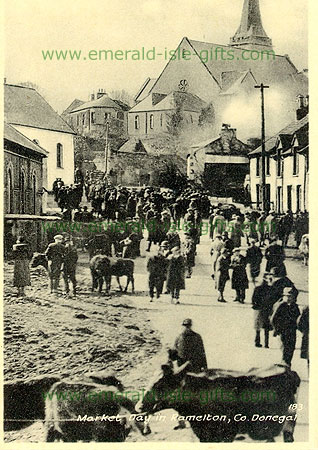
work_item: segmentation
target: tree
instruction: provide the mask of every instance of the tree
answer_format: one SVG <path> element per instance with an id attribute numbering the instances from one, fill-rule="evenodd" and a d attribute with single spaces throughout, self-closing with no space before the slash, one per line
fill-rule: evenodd
<path id="1" fill-rule="evenodd" d="M 110 92 L 110 97 L 115 100 L 118 100 L 128 105 L 128 106 L 132 106 L 133 102 L 133 98 L 126 90 L 122 89 L 123 90 L 114 90 Z"/>
<path id="2" fill-rule="evenodd" d="M 186 175 L 182 173 L 174 162 L 169 161 L 165 161 L 164 166 L 160 172 L 159 177 L 159 182 L 160 186 L 171 189 L 177 193 L 179 193 L 187 187 L 188 181 Z"/>
<path id="3" fill-rule="evenodd" d="M 212 103 L 211 102 L 208 106 L 202 109 L 199 117 L 199 121 L 198 122 L 199 126 L 204 127 L 202 126 L 213 124 L 215 121 L 215 113 L 214 108 Z"/>

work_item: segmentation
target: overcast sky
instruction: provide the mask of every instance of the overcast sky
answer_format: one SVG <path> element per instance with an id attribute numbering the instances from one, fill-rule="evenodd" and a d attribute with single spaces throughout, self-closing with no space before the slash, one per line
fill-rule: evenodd
<path id="1" fill-rule="evenodd" d="M 81 50 L 85 53 L 92 49 L 130 50 L 156 47 L 157 51 L 176 48 L 183 36 L 212 43 L 227 44 L 239 25 L 244 0 L 66 0 L 7 0 L 6 5 L 5 37 L 6 47 L 5 74 L 8 83 L 17 83 L 23 81 L 30 81 L 38 85 L 45 97 L 56 110 L 62 112 L 75 97 L 86 101 L 90 93 L 102 87 L 107 91 L 124 89 L 134 95 L 147 76 L 157 77 L 167 62 L 162 58 L 151 61 L 44 61 L 41 50 Z M 274 48 L 277 54 L 288 54 L 298 69 L 308 68 L 307 57 L 307 0 L 260 0 L 264 28 L 273 41 Z"/>

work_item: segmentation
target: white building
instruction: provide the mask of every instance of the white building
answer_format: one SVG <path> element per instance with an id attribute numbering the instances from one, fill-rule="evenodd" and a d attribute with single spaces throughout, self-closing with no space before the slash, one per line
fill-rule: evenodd
<path id="1" fill-rule="evenodd" d="M 44 169 L 42 186 L 51 191 L 54 180 L 59 177 L 63 180 L 65 184 L 72 184 L 74 181 L 74 152 L 73 137 L 75 133 L 69 126 L 36 90 L 32 88 L 16 85 L 4 84 L 4 111 L 5 121 L 31 140 L 38 144 L 48 152 Z"/>
<path id="2" fill-rule="evenodd" d="M 308 118 L 308 99 L 301 96 L 299 98 L 300 105 L 296 115 L 296 120 L 283 129 L 278 133 L 266 141 L 266 162 L 265 166 L 266 180 L 266 201 L 269 208 L 273 209 L 278 213 L 282 213 L 291 210 L 294 214 L 295 212 L 308 210 L 309 157 Z M 259 147 L 249 154 L 250 162 L 250 174 L 248 183 L 251 195 L 251 199 L 254 206 L 261 207 L 261 147 Z"/>

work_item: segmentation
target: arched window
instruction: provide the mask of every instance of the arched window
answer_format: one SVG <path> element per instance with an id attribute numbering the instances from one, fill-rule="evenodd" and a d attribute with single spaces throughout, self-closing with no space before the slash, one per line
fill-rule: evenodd
<path id="1" fill-rule="evenodd" d="M 7 176 L 7 212 L 9 213 L 13 213 L 13 179 L 11 167 L 8 171 Z"/>
<path id="2" fill-rule="evenodd" d="M 153 129 L 154 127 L 154 116 L 152 113 L 150 116 L 150 129 Z"/>
<path id="3" fill-rule="evenodd" d="M 95 112 L 91 112 L 91 123 L 94 124 L 96 123 L 96 116 Z"/>
<path id="4" fill-rule="evenodd" d="M 136 115 L 135 118 L 135 123 L 134 121 L 135 126 L 135 130 L 138 130 L 140 126 L 139 119 L 139 115 Z"/>
<path id="5" fill-rule="evenodd" d="M 32 179 L 32 200 L 33 214 L 36 214 L 36 176 L 37 175 L 33 174 Z"/>
<path id="6" fill-rule="evenodd" d="M 63 145 L 59 143 L 57 145 L 57 168 L 63 168 Z"/>
<path id="7" fill-rule="evenodd" d="M 20 201 L 20 213 L 23 214 L 25 213 L 26 199 L 26 185 L 25 174 L 23 169 L 22 168 L 20 172 L 19 183 Z"/>

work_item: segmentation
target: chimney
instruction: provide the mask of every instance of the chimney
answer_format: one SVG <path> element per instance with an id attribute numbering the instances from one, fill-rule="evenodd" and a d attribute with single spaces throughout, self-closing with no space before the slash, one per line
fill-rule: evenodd
<path id="1" fill-rule="evenodd" d="M 308 113 L 309 109 L 309 98 L 308 94 L 305 98 L 303 95 L 298 95 L 297 97 L 298 103 L 298 107 L 296 111 L 296 118 L 298 121 L 305 117 Z"/>
<path id="2" fill-rule="evenodd" d="M 230 124 L 223 123 L 222 126 L 220 134 L 220 136 L 226 138 L 227 140 L 231 140 L 234 137 L 236 137 L 236 129 L 233 128 L 232 129 Z"/>
<path id="3" fill-rule="evenodd" d="M 97 94 L 96 98 L 98 99 L 105 95 L 107 95 L 106 91 L 103 89 L 99 89 L 97 93 Z"/>

